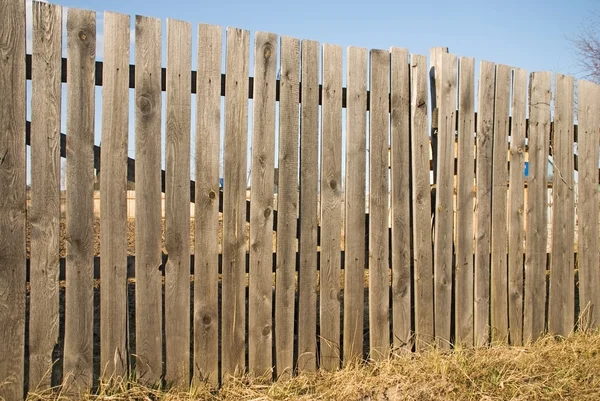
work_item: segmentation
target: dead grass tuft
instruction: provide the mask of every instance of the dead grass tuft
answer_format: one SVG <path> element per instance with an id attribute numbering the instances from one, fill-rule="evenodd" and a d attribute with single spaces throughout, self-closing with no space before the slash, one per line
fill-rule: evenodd
<path id="1" fill-rule="evenodd" d="M 290 379 L 272 383 L 260 378 L 243 377 L 230 380 L 217 391 L 202 383 L 187 391 L 151 389 L 132 381 L 101 385 L 96 395 L 86 394 L 80 398 L 87 400 L 165 400 L 178 401 L 201 400 L 364 400 L 539 400 L 600 400 L 600 332 L 583 332 L 568 338 L 555 338 L 548 335 L 531 346 L 521 347 L 496 346 L 474 349 L 458 348 L 451 352 L 432 349 L 417 354 L 399 350 L 394 351 L 389 359 L 379 362 L 355 362 L 336 372 L 304 373 Z M 66 398 L 64 394 L 52 392 L 30 394 L 28 400 L 48 401 Z"/>

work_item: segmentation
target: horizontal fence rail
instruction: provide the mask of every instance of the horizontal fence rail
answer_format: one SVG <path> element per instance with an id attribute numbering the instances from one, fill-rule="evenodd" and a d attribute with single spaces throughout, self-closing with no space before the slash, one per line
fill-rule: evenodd
<path id="1" fill-rule="evenodd" d="M 433 48 L 429 58 L 398 48 L 376 50 L 323 44 L 258 31 L 253 37 L 245 30 L 200 24 L 194 49 L 191 23 L 168 19 L 164 31 L 160 19 L 136 16 L 134 32 L 128 14 L 104 13 L 104 61 L 96 61 L 96 12 L 33 2 L 32 54 L 26 54 L 25 1 L 0 2 L 0 105 L 0 347 L 0 398 L 17 401 L 33 391 L 60 391 L 73 398 L 98 388 L 99 383 L 129 378 L 148 384 L 186 389 L 204 381 L 216 387 L 241 373 L 276 379 L 307 371 L 336 369 L 357 359 L 386 359 L 395 347 L 417 352 L 431 346 L 442 348 L 531 343 L 545 332 L 563 336 L 600 325 L 600 85 L 547 71 L 534 73 L 482 60 L 477 71 L 475 59 L 453 55 L 445 48 Z M 135 182 L 135 217 L 127 214 L 127 192 Z M 95 214 L 95 193 L 100 195 L 100 212 Z M 61 163 L 64 159 L 67 173 L 61 185 Z M 197 67 L 192 70 L 192 52 L 197 52 Z M 26 120 L 27 102 L 31 102 L 31 118 Z"/>

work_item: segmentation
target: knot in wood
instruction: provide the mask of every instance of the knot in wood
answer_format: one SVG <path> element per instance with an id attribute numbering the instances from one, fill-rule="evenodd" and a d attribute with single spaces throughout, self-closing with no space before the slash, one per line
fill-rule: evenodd
<path id="1" fill-rule="evenodd" d="M 216 194 L 214 190 L 211 190 L 209 193 L 209 199 L 214 200 L 216 198 Z"/>
<path id="2" fill-rule="evenodd" d="M 337 184 L 336 180 L 335 179 L 331 179 L 329 183 L 329 185 L 332 190 L 336 190 Z"/>
<path id="3" fill-rule="evenodd" d="M 267 218 L 271 215 L 271 209 L 272 208 L 268 207 L 264 210 L 264 217 Z"/>
<path id="4" fill-rule="evenodd" d="M 271 59 L 270 58 L 272 54 L 272 46 L 270 42 L 267 42 L 264 46 L 263 55 L 265 60 Z"/>
<path id="5" fill-rule="evenodd" d="M 82 41 L 86 41 L 87 39 L 87 34 L 82 30 L 80 30 L 78 34 L 79 39 Z"/>

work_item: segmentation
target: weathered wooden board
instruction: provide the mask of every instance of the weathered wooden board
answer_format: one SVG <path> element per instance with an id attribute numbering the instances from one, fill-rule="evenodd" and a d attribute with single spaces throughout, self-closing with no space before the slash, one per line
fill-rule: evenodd
<path id="1" fill-rule="evenodd" d="M 508 318 L 509 340 L 512 345 L 522 345 L 523 321 L 523 257 L 524 249 L 523 245 L 524 235 L 524 170 L 526 126 L 526 117 L 527 75 L 525 70 L 519 69 L 513 69 L 511 132 L 509 150 L 510 159 L 508 209 Z"/>
<path id="2" fill-rule="evenodd" d="M 321 248 L 320 273 L 320 367 L 327 370 L 333 370 L 340 367 L 340 307 L 341 227 L 341 208 L 342 178 L 341 174 L 342 150 L 342 48 L 338 46 L 325 44 L 322 49 L 322 83 L 323 87 L 322 104 L 322 139 L 320 188 L 321 204 Z"/>
<path id="3" fill-rule="evenodd" d="M 135 109 L 136 187 L 136 220 L 135 224 L 136 236 L 136 300 L 136 374 L 138 379 L 150 385 L 154 385 L 160 382 L 162 374 L 162 271 L 156 267 L 162 265 L 161 252 L 161 225 L 162 221 L 161 202 L 161 121 L 162 104 L 161 81 L 161 20 L 154 18 L 136 16 L 135 27 L 135 48 L 136 68 Z"/>
<path id="4" fill-rule="evenodd" d="M 25 240 L 26 208 L 26 161 L 25 138 L 26 89 L 25 72 L 25 1 L 1 1 L 0 6 L 0 47 L 3 55 L 0 59 L 0 94 L 10 102 L 3 102 L 0 111 L 0 153 L 3 161 L 0 170 L 0 186 L 5 192 L 0 201 L 0 280 L 1 285 L 0 292 L 0 350 L 0 383 L 6 383 L 0 389 L 0 396 L 8 401 L 23 399 L 26 283 L 26 244 Z"/>
<path id="5" fill-rule="evenodd" d="M 491 224 L 490 220 L 492 200 L 492 162 L 494 115 L 494 101 L 495 67 L 493 63 L 482 61 L 480 65 L 476 146 L 476 233 L 474 279 L 474 341 L 476 346 L 486 345 L 490 339 L 490 324 L 489 320 L 490 314 L 490 258 Z"/>
<path id="6" fill-rule="evenodd" d="M 214 386 L 218 385 L 219 378 L 218 371 L 219 354 L 218 349 L 218 334 L 219 320 L 218 309 L 219 207 L 219 186 L 221 103 L 222 30 L 219 26 L 200 24 L 198 28 L 198 58 L 197 97 L 204 100 L 197 103 L 196 129 L 195 202 L 195 243 L 194 318 L 194 381 L 208 380 Z"/>
<path id="7" fill-rule="evenodd" d="M 410 191 L 411 187 L 410 180 L 410 81 L 408 57 L 407 49 L 391 48 L 390 117 L 391 141 L 390 146 L 391 168 L 391 211 L 392 215 L 391 250 L 392 272 L 392 328 L 393 346 L 411 348 L 411 277 L 411 238 L 410 215 L 411 202 Z"/>
<path id="8" fill-rule="evenodd" d="M 370 50 L 370 101 L 369 124 L 369 271 L 369 315 L 370 357 L 374 359 L 385 358 L 390 347 L 389 312 L 389 285 L 390 277 L 389 254 L 388 170 L 389 98 L 390 56 L 388 51 L 380 50 Z"/>
<path id="9" fill-rule="evenodd" d="M 459 62 L 458 131 L 458 150 L 456 220 L 455 304 L 455 338 L 457 343 L 467 346 L 473 346 L 474 342 L 473 333 L 473 308 L 474 304 L 473 293 L 473 279 L 474 275 L 473 266 L 474 237 L 473 224 L 473 214 L 475 190 L 474 185 L 474 139 L 475 125 L 474 102 L 475 98 L 474 85 L 474 58 L 460 57 Z"/>
<path id="10" fill-rule="evenodd" d="M 129 79 L 130 19 L 128 15 L 106 12 L 104 16 L 104 46 L 102 108 L 102 150 L 101 156 L 102 174 L 100 185 L 101 198 L 100 235 L 102 239 L 100 246 L 100 293 L 101 300 L 100 361 L 101 379 L 106 380 L 124 377 L 128 374 L 127 323 L 127 235 L 126 226 L 127 212 L 127 170 L 129 99 Z"/>
<path id="11" fill-rule="evenodd" d="M 316 295 L 318 204 L 318 162 L 319 128 L 319 43 L 314 41 L 302 40 L 301 67 L 301 83 L 300 150 L 300 232 L 299 247 L 300 257 L 298 293 L 298 321 L 297 370 L 302 371 L 314 371 L 316 367 Z"/>
<path id="12" fill-rule="evenodd" d="M 29 388 L 41 391 L 48 389 L 51 385 L 53 358 L 53 351 L 58 342 L 59 328 L 59 293 L 58 278 L 59 274 L 60 202 L 60 155 L 59 151 L 60 133 L 61 101 L 62 8 L 58 6 L 34 1 L 32 8 L 33 30 L 31 138 L 31 204 L 28 211 L 28 217 L 30 228 L 30 259 L 31 263 L 30 290 L 29 355 Z"/>
<path id="13" fill-rule="evenodd" d="M 547 182 L 548 154 L 551 125 L 550 102 L 552 97 L 551 86 L 551 73 L 547 72 L 531 73 L 530 82 L 530 93 L 529 100 L 530 104 L 528 145 L 529 149 L 529 165 L 528 194 L 526 208 L 526 239 L 525 274 L 525 297 L 523 338 L 526 343 L 536 340 L 544 332 L 545 326 L 547 241 Z"/>
<path id="14" fill-rule="evenodd" d="M 598 328 L 600 324 L 600 274 L 598 267 L 599 256 L 598 221 L 599 197 L 598 192 L 598 177 L 600 109 L 600 87 L 596 84 L 582 80 L 578 80 L 578 136 L 579 176 L 577 201 L 578 205 L 578 224 L 579 228 L 578 237 L 579 301 L 580 313 L 579 320 L 582 328 Z"/>
<path id="15" fill-rule="evenodd" d="M 272 353 L 273 332 L 272 309 L 273 286 L 272 282 L 273 260 L 273 225 L 275 130 L 275 98 L 277 62 L 277 35 L 258 31 L 255 35 L 253 116 L 252 141 L 250 235 L 249 306 L 249 371 L 258 376 L 270 374 L 273 366 Z"/>
<path id="16" fill-rule="evenodd" d="M 507 215 L 508 147 L 510 100 L 511 78 L 511 68 L 505 65 L 496 65 L 496 74 L 494 109 L 492 180 L 491 245 L 491 326 L 493 342 L 508 342 L 508 299 L 507 242 L 508 238 L 507 227 Z"/>
<path id="17" fill-rule="evenodd" d="M 95 93 L 96 13 L 91 11 L 69 8 L 67 20 L 67 56 L 69 60 L 67 95 L 67 151 L 66 184 L 68 188 L 66 206 L 66 232 L 68 240 L 66 246 L 66 288 L 65 341 L 63 375 L 66 392 L 83 393 L 91 389 L 93 376 L 93 309 L 94 264 L 93 233 L 94 215 L 93 194 L 94 172 Z"/>
<path id="18" fill-rule="evenodd" d="M 436 73 L 436 88 L 440 87 L 438 107 L 438 125 L 436 178 L 435 183 L 436 187 L 434 241 L 434 288 L 435 334 L 437 346 L 446 349 L 450 347 L 451 328 L 452 290 L 453 243 L 454 176 L 454 153 L 456 118 L 457 80 L 457 56 L 447 53 L 442 53 L 439 62 L 439 74 Z"/>
<path id="19" fill-rule="evenodd" d="M 249 48 L 249 31 L 228 27 L 226 37 L 227 44 L 226 59 L 225 138 L 224 155 L 223 255 L 222 270 L 222 317 L 221 372 L 222 378 L 243 373 L 245 369 L 245 287 L 246 225 L 245 216 L 246 212 L 248 103 Z"/>
<path id="20" fill-rule="evenodd" d="M 573 138 L 574 116 L 573 112 L 574 104 L 574 77 L 557 74 L 555 78 L 555 98 L 554 121 L 552 137 L 553 170 L 552 237 L 550 276 L 549 310 L 548 317 L 548 329 L 551 333 L 563 336 L 569 335 L 574 329 L 574 234 L 575 230 L 574 201 L 574 169 Z M 596 263 L 600 262 L 597 258 Z"/>
<path id="21" fill-rule="evenodd" d="M 427 60 L 425 56 L 417 55 L 411 55 L 411 142 L 412 196 L 413 208 L 412 213 L 413 227 L 415 295 L 414 293 L 416 349 L 424 349 L 433 342 L 434 335 L 433 275 L 433 259 L 431 225 L 431 210 L 429 166 L 429 135 L 427 99 Z"/>
<path id="22" fill-rule="evenodd" d="M 283 36 L 280 40 L 280 62 L 281 68 L 279 114 L 279 156 L 277 240 L 276 291 L 275 327 L 276 333 L 276 374 L 278 378 L 290 377 L 293 372 L 294 340 L 294 325 L 296 282 L 297 217 L 299 208 L 298 175 L 299 116 L 300 108 L 298 101 L 299 97 L 300 65 L 300 40 Z"/>

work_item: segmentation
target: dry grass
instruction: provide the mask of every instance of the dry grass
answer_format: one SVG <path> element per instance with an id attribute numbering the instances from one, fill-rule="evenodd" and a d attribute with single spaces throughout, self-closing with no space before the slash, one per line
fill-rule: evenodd
<path id="1" fill-rule="evenodd" d="M 529 347 L 515 347 L 499 346 L 477 349 L 457 349 L 453 352 L 444 352 L 434 349 L 417 354 L 402 351 L 393 353 L 393 357 L 381 362 L 356 363 L 336 372 L 322 372 L 300 375 L 291 379 L 274 383 L 247 377 L 230 381 L 217 391 L 202 383 L 190 391 L 162 390 L 151 389 L 132 382 L 115 383 L 111 386 L 101 386 L 96 395 L 83 395 L 84 400 L 170 400 L 174 401 L 197 400 L 372 400 L 594 400 L 600 399 L 600 332 L 579 333 L 567 339 L 556 339 L 548 336 Z M 30 394 L 28 400 L 55 400 L 65 398 L 60 394 L 48 392 L 44 394 Z"/>

